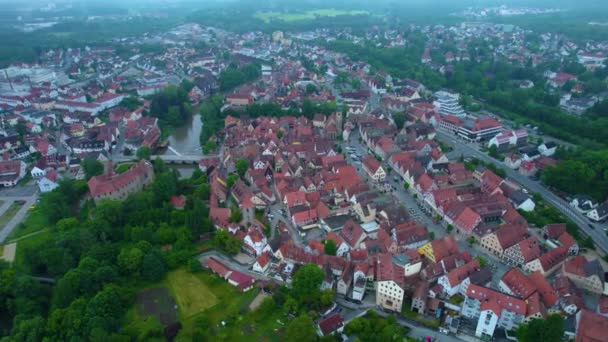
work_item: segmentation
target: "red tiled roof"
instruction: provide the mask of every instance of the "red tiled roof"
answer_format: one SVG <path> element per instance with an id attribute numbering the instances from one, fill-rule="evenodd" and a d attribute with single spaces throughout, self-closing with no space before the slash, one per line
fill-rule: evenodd
<path id="1" fill-rule="evenodd" d="M 528 280 L 533 284 L 540 295 L 546 307 L 552 307 L 557 301 L 559 297 L 558 297 L 557 293 L 542 274 L 538 271 L 532 273 L 527 276 Z"/>
<path id="2" fill-rule="evenodd" d="M 344 323 L 343 319 L 338 312 L 324 319 L 319 322 L 319 327 L 323 335 L 331 334 L 331 333 L 335 331 L 344 325 Z"/>
<path id="3" fill-rule="evenodd" d="M 576 342 L 604 342 L 608 341 L 608 317 L 607 317 L 582 309 L 578 318 L 577 316 Z"/>
<path id="4" fill-rule="evenodd" d="M 363 164 L 368 171 L 372 174 L 375 174 L 377 171 L 381 166 L 377 159 L 376 159 L 372 156 L 368 156 L 363 160 Z"/>
<path id="5" fill-rule="evenodd" d="M 92 197 L 96 197 L 117 191 L 126 186 L 137 178 L 141 177 L 147 174 L 153 173 L 152 165 L 146 161 L 142 160 L 122 174 L 107 174 L 92 177 L 88 182 L 88 186 Z"/>
<path id="6" fill-rule="evenodd" d="M 204 265 L 211 270 L 216 273 L 221 277 L 224 278 L 228 275 L 231 270 L 226 266 L 222 263 L 213 257 L 209 257 L 205 262 Z"/>
<path id="7" fill-rule="evenodd" d="M 502 276 L 501 280 L 513 293 L 517 297 L 523 299 L 527 299 L 530 295 L 536 291 L 536 288 L 532 282 L 522 273 L 517 268 L 512 268 Z"/>
<path id="8" fill-rule="evenodd" d="M 551 239 L 556 239 L 564 233 L 566 232 L 566 224 L 560 223 L 558 224 L 549 224 L 545 226 L 545 229 L 547 233 L 547 236 Z"/>
<path id="9" fill-rule="evenodd" d="M 465 207 L 463 211 L 460 214 L 455 221 L 456 225 L 457 225 L 462 229 L 468 232 L 472 231 L 477 225 L 481 221 L 481 217 L 474 211 L 470 207 Z"/>
<path id="10" fill-rule="evenodd" d="M 524 259 L 524 263 L 527 263 L 539 257 L 541 254 L 540 246 L 537 240 L 534 236 L 530 236 L 530 237 L 526 239 L 519 242 L 518 246 L 522 256 Z"/>
<path id="11" fill-rule="evenodd" d="M 478 259 L 473 259 L 473 260 L 449 272 L 447 276 L 449 284 L 453 287 L 459 284 L 467 278 L 474 273 L 479 270 L 480 266 Z"/>
<path id="12" fill-rule="evenodd" d="M 540 256 L 539 260 L 545 272 L 551 269 L 556 266 L 567 258 L 568 252 L 568 247 L 560 246 Z"/>
<path id="13" fill-rule="evenodd" d="M 487 309 L 491 309 L 498 315 L 500 315 L 502 309 L 524 315 L 526 314 L 526 305 L 525 301 L 499 292 L 491 289 L 474 284 L 471 284 L 467 290 L 467 296 L 479 300 L 482 304 L 482 310 Z"/>

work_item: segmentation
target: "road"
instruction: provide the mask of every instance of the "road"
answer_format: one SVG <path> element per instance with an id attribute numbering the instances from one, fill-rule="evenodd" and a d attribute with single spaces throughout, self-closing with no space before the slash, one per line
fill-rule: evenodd
<path id="1" fill-rule="evenodd" d="M 594 242 L 604 253 L 608 253 L 608 238 L 603 229 L 607 226 L 604 224 L 594 224 L 598 229 L 593 229 L 589 227 L 589 220 L 573 208 L 564 200 L 549 190 L 540 183 L 522 175 L 518 171 L 510 169 L 503 163 L 478 150 L 477 145 L 472 143 L 467 143 L 457 138 L 450 134 L 437 130 L 437 137 L 438 139 L 451 145 L 455 148 L 450 154 L 458 156 L 462 155 L 465 157 L 474 157 L 485 162 L 491 163 L 505 170 L 507 177 L 517 182 L 526 188 L 532 193 L 539 193 L 546 201 L 579 226 L 579 229 L 592 238 Z"/>
<path id="2" fill-rule="evenodd" d="M 34 205 L 39 195 L 35 194 L 28 197 L 0 197 L 0 201 L 1 200 L 12 203 L 13 201 L 26 200 L 26 202 L 19 210 L 9 221 L 5 226 L 0 232 L 0 244 L 4 242 L 9 235 L 10 235 L 20 222 L 24 219 L 28 212 L 28 209 L 33 205 Z"/>

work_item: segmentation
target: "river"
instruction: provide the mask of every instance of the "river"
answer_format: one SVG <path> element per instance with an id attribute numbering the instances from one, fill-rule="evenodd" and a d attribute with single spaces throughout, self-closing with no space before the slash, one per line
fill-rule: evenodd
<path id="1" fill-rule="evenodd" d="M 199 113 L 191 116 L 189 120 L 185 124 L 180 127 L 172 129 L 171 134 L 168 140 L 169 142 L 169 149 L 164 153 L 170 154 L 174 154 L 173 150 L 177 151 L 178 153 L 188 155 L 201 153 L 200 140 L 200 136 L 203 124 Z"/>

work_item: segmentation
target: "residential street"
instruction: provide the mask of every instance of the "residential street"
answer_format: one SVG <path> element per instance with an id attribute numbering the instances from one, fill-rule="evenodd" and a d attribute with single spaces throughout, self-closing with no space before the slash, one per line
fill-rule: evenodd
<path id="1" fill-rule="evenodd" d="M 476 144 L 467 143 L 450 134 L 437 130 L 437 139 L 449 144 L 453 146 L 454 150 L 447 155 L 451 159 L 457 158 L 461 155 L 465 157 L 474 157 L 486 162 L 492 163 L 506 171 L 507 177 L 527 188 L 532 193 L 538 193 L 549 203 L 579 226 L 582 231 L 593 239 L 595 243 L 604 253 L 608 253 L 608 238 L 604 232 L 604 228 L 608 227 L 606 223 L 599 224 L 594 222 L 595 230 L 589 226 L 590 222 L 585 216 L 579 213 L 564 200 L 549 190 L 540 183 L 522 175 L 518 171 L 510 169 L 501 161 L 499 161 L 480 151 Z"/>

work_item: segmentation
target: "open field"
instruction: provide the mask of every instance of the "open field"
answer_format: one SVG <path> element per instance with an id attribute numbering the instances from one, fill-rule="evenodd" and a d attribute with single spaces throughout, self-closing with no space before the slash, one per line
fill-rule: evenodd
<path id="1" fill-rule="evenodd" d="M 273 20 L 279 20 L 287 22 L 291 22 L 316 19 L 314 18 L 319 17 L 333 17 L 347 15 L 364 15 L 369 13 L 366 11 L 350 11 L 330 9 L 320 9 L 316 10 L 308 11 L 300 13 L 291 13 L 269 12 L 256 12 L 254 16 L 257 18 L 262 20 L 267 23 Z"/>
<path id="2" fill-rule="evenodd" d="M 183 269 L 170 272 L 167 277 L 167 283 L 175 297 L 179 306 L 182 319 L 186 319 L 217 304 L 218 300 L 215 295 L 204 282 L 193 274 Z"/>
<path id="3" fill-rule="evenodd" d="M 22 223 L 18 225 L 8 237 L 6 241 L 11 241 L 22 237 L 39 231 L 47 227 L 47 221 L 44 215 L 37 208 L 28 212 L 27 215 Z"/>

